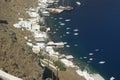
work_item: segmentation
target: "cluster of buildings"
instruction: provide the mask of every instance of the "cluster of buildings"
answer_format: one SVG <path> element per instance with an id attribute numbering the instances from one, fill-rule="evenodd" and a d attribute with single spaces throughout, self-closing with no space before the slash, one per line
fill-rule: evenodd
<path id="1" fill-rule="evenodd" d="M 54 2 L 58 2 L 55 0 L 56 1 L 50 0 L 38 0 L 38 7 L 36 9 L 32 8 L 31 8 L 25 12 L 28 13 L 30 17 L 30 19 L 24 20 L 23 18 L 19 18 L 19 19 L 18 23 L 17 23 L 13 25 L 15 28 L 19 28 L 23 30 L 25 29 L 31 32 L 33 37 L 34 37 L 35 42 L 33 44 L 33 41 L 27 36 L 23 37 L 25 38 L 27 42 L 25 43 L 28 45 L 32 48 L 32 51 L 36 54 L 37 54 L 44 50 L 45 53 L 49 55 L 51 59 L 49 60 L 54 61 L 55 61 L 59 60 L 65 64 L 66 66 L 70 67 L 74 67 L 74 65 L 70 59 L 73 59 L 73 56 L 71 55 L 65 56 L 67 55 L 61 54 L 60 53 L 55 51 L 54 48 L 63 48 L 65 43 L 63 42 L 45 41 L 49 38 L 48 37 L 47 33 L 50 29 L 49 27 L 48 29 L 47 27 L 43 25 L 39 25 L 39 21 L 40 22 L 44 23 L 44 15 L 45 15 L 47 14 L 43 12 L 46 12 L 46 9 L 49 4 L 50 6 L 50 2 L 52 4 Z M 45 27 L 46 29 L 46 31 L 42 31 L 39 29 L 43 27 Z M 39 11 L 42 12 L 43 16 L 40 16 Z"/>
<path id="2" fill-rule="evenodd" d="M 28 36 L 23 37 L 25 38 L 27 42 L 25 43 L 28 45 L 32 48 L 32 50 L 35 54 L 39 54 L 42 50 L 43 51 L 48 55 L 50 56 L 50 60 L 52 61 L 56 61 L 59 60 L 63 63 L 64 63 L 66 67 L 76 67 L 73 62 L 72 63 L 74 57 L 71 55 L 67 55 L 61 54 L 58 52 L 56 52 L 54 48 L 63 48 L 65 43 L 63 42 L 57 42 L 51 41 L 47 41 L 48 37 L 47 32 L 50 31 L 50 28 L 48 28 L 47 27 L 43 25 L 39 25 L 39 21 L 40 22 L 44 24 L 44 16 L 48 16 L 51 14 L 49 14 L 52 10 L 54 13 L 54 10 L 58 11 L 59 13 L 64 10 L 63 9 L 57 8 L 58 9 L 54 8 L 48 8 L 48 6 L 54 3 L 58 2 L 58 0 L 38 0 L 38 7 L 36 9 L 32 8 L 31 8 L 27 11 L 25 11 L 29 14 L 30 18 L 31 19 L 24 20 L 23 18 L 19 18 L 19 22 L 13 25 L 15 28 L 19 28 L 23 30 L 25 29 L 31 32 L 35 40 L 35 43 L 33 43 L 31 39 L 30 40 Z M 97 74 L 91 75 L 85 71 L 81 71 L 80 69 L 76 70 L 76 71 L 80 76 L 84 76 L 86 79 L 87 80 L 104 80 L 101 76 Z M 46 31 L 42 31 L 39 29 L 43 27 L 45 27 L 46 29 Z M 102 79 L 98 79 L 99 76 Z M 42 14 L 42 16 L 39 15 Z"/>

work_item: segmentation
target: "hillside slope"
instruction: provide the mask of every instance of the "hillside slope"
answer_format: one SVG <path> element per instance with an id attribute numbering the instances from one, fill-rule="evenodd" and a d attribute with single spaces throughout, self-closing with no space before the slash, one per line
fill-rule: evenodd
<path id="1" fill-rule="evenodd" d="M 30 47 L 26 45 L 24 38 L 25 35 L 30 35 L 30 33 L 26 31 L 22 31 L 13 27 L 13 24 L 17 22 L 19 17 L 26 18 L 29 16 L 25 13 L 25 10 L 31 7 L 35 7 L 36 3 L 37 5 L 37 0 L 0 0 L 0 69 L 1 69 L 11 74 L 23 79 L 24 80 L 31 80 L 35 79 L 35 80 L 41 77 L 42 73 L 42 70 L 40 66 L 39 68 L 37 56 L 34 54 L 33 53 Z"/>

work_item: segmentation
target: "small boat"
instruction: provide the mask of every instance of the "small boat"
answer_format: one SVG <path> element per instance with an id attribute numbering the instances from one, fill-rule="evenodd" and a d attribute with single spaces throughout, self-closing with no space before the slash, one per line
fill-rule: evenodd
<path id="1" fill-rule="evenodd" d="M 76 1 L 77 6 L 78 5 L 80 5 L 82 4 L 78 1 Z"/>
<path id="2" fill-rule="evenodd" d="M 90 56 L 94 55 L 92 54 L 94 53 L 89 53 Z"/>
<path id="3" fill-rule="evenodd" d="M 61 26 L 64 26 L 66 24 L 64 23 L 60 23 Z"/>
<path id="4" fill-rule="evenodd" d="M 59 19 L 64 19 L 61 17 L 59 17 Z"/>
<path id="5" fill-rule="evenodd" d="M 66 7 L 62 6 L 59 6 L 59 10 L 60 9 L 64 10 L 69 11 L 73 9 L 73 7 L 69 6 L 64 6 Z"/>
<path id="6" fill-rule="evenodd" d="M 72 30 L 75 31 L 75 32 L 80 30 L 77 29 Z"/>
<path id="7" fill-rule="evenodd" d="M 46 10 L 53 14 L 58 14 L 62 12 L 64 11 L 62 9 L 54 8 L 47 8 Z"/>
<path id="8" fill-rule="evenodd" d="M 110 80 L 115 80 L 115 77 L 111 76 L 113 77 L 110 77 Z"/>
<path id="9" fill-rule="evenodd" d="M 78 46 L 78 44 L 74 44 L 74 46 Z"/>
<path id="10" fill-rule="evenodd" d="M 70 32 L 66 32 L 66 34 L 70 34 Z"/>
<path id="11" fill-rule="evenodd" d="M 98 50 L 100 49 L 95 49 L 96 52 L 100 51 Z"/>
<path id="12" fill-rule="evenodd" d="M 90 61 L 94 60 L 92 59 L 94 58 L 89 58 Z"/>
<path id="13" fill-rule="evenodd" d="M 71 28 L 68 27 L 65 29 L 69 30 Z"/>
<path id="14" fill-rule="evenodd" d="M 74 35 L 80 35 L 78 33 L 74 33 Z"/>
<path id="15" fill-rule="evenodd" d="M 71 21 L 70 19 L 67 19 L 65 20 L 66 22 Z"/>
<path id="16" fill-rule="evenodd" d="M 104 64 L 106 62 L 104 61 L 100 61 L 99 64 Z"/>
<path id="17" fill-rule="evenodd" d="M 66 45 L 66 47 L 70 47 L 70 45 Z"/>

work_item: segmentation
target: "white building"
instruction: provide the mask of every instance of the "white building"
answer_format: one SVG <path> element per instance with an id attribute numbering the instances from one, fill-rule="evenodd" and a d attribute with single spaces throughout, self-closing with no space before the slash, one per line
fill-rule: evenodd
<path id="1" fill-rule="evenodd" d="M 40 25 L 36 24 L 38 23 L 34 23 L 33 22 L 31 31 L 39 31 L 40 29 Z"/>
<path id="2" fill-rule="evenodd" d="M 38 46 L 33 46 L 32 51 L 37 54 L 38 53 L 40 52 L 40 47 Z"/>
<path id="3" fill-rule="evenodd" d="M 75 64 L 74 66 L 73 62 L 70 61 L 64 58 L 65 59 L 60 59 L 61 62 L 65 64 L 66 67 L 75 67 Z"/>

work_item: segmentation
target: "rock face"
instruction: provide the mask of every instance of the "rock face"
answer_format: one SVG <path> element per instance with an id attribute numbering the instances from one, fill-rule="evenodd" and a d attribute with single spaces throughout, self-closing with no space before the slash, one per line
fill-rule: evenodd
<path id="1" fill-rule="evenodd" d="M 23 79 L 24 80 L 36 80 L 40 78 L 42 74 L 42 70 L 38 63 L 39 63 L 36 55 L 34 53 L 33 55 L 32 49 L 28 46 L 26 45 L 26 41 L 24 40 L 24 36 L 26 35 L 30 35 L 30 33 L 25 31 L 24 29 L 24 31 L 17 29 L 14 28 L 13 25 L 15 23 L 18 21 L 18 17 L 23 17 L 27 18 L 28 17 L 26 13 L 25 15 L 25 10 L 31 7 L 35 7 L 37 0 L 0 0 L 0 69 L 1 69 L 13 75 Z"/>

